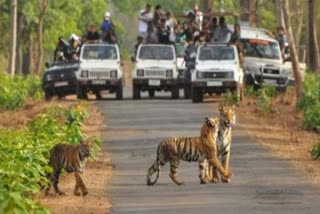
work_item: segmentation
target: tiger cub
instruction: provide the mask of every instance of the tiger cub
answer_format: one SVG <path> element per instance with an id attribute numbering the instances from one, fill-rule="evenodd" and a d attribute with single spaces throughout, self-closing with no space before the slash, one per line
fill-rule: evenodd
<path id="1" fill-rule="evenodd" d="M 234 105 L 230 106 L 231 105 L 220 104 L 219 107 L 219 114 L 220 122 L 217 140 L 216 145 L 217 143 L 217 155 L 219 159 L 221 159 L 222 164 L 223 166 L 227 171 L 230 170 L 230 156 L 231 152 L 232 134 L 232 127 L 235 123 L 236 119 L 235 111 L 235 107 Z M 207 176 L 207 180 L 211 181 L 211 182 L 215 183 L 219 181 L 217 170 L 215 166 L 209 164 L 208 168 L 209 167 Z M 230 177 L 225 177 L 223 174 L 221 177 L 221 181 L 225 183 L 229 183 L 231 181 Z"/>
<path id="2" fill-rule="evenodd" d="M 205 176 L 206 174 L 207 166 L 206 161 L 217 168 L 222 175 L 227 178 L 231 177 L 231 172 L 226 171 L 222 166 L 217 157 L 217 150 L 216 143 L 219 126 L 219 118 L 206 118 L 203 124 L 201 129 L 201 133 L 200 137 L 170 137 L 162 141 L 158 146 L 156 159 L 152 165 L 148 170 L 147 177 L 147 185 L 154 185 L 158 180 L 161 167 L 168 162 L 170 163 L 170 172 L 169 176 L 175 184 L 180 185 L 185 183 L 177 178 L 177 171 L 179 164 L 180 160 L 188 161 L 199 162 L 199 166 L 200 172 L 199 176 L 202 184 L 208 183 Z M 151 178 L 154 173 L 157 173 L 155 180 L 151 182 Z"/>
<path id="3" fill-rule="evenodd" d="M 80 188 L 83 196 L 87 195 L 88 191 L 80 175 L 83 171 L 86 160 L 90 157 L 90 153 L 92 146 L 92 141 L 86 142 L 81 141 L 81 143 L 77 145 L 65 144 L 56 144 L 50 151 L 50 159 L 49 163 L 53 170 L 49 177 L 50 182 L 51 182 L 45 191 L 46 195 L 50 192 L 51 184 L 52 182 L 54 189 L 56 193 L 60 195 L 64 195 L 65 193 L 61 191 L 58 186 L 60 174 L 62 169 L 69 173 L 74 172 L 76 180 L 76 184 L 75 186 L 74 193 L 77 197 L 81 195 L 79 190 Z"/>

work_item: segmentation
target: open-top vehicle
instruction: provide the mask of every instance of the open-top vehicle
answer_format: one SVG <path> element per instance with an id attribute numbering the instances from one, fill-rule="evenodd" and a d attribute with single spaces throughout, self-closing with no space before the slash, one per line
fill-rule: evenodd
<path id="1" fill-rule="evenodd" d="M 140 99 L 140 95 L 141 91 L 148 91 L 151 98 L 155 95 L 155 91 L 171 91 L 173 100 L 179 98 L 178 71 L 177 72 L 176 54 L 175 49 L 173 45 L 155 44 L 141 44 L 138 49 L 137 54 L 135 61 L 135 67 L 132 74 L 133 86 L 133 99 Z"/>
<path id="2" fill-rule="evenodd" d="M 191 73 L 192 101 L 196 103 L 203 101 L 203 95 L 207 93 L 210 95 L 214 93 L 216 94 L 220 94 L 228 91 L 235 92 L 240 99 L 241 87 L 243 79 L 243 72 L 240 66 L 239 58 L 237 49 L 234 45 L 222 44 L 212 44 L 207 44 L 201 45 L 198 49 L 197 53 L 195 66 Z"/>
<path id="3" fill-rule="evenodd" d="M 116 99 L 121 100 L 123 97 L 123 82 L 122 78 L 123 74 L 120 56 L 119 48 L 117 44 L 93 43 L 83 44 L 81 51 L 80 58 L 80 68 L 77 74 L 77 97 L 80 99 L 86 99 L 89 91 L 93 92 L 96 96 L 97 99 L 101 99 L 101 90 L 107 90 L 111 93 L 116 93 Z"/>

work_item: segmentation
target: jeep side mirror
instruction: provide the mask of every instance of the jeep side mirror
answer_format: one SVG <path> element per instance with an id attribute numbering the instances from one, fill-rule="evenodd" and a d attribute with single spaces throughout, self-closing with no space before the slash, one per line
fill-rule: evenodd
<path id="1" fill-rule="evenodd" d="M 47 69 L 51 67 L 50 63 L 49 62 L 45 62 L 45 68 Z"/>
<path id="2" fill-rule="evenodd" d="M 134 56 L 130 56 L 132 57 L 130 58 L 132 63 L 135 63 L 136 61 L 135 57 Z"/>

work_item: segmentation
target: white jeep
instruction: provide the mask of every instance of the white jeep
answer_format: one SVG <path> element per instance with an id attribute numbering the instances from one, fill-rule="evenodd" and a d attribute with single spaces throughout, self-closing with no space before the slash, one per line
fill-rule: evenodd
<path id="1" fill-rule="evenodd" d="M 141 91 L 148 91 L 151 98 L 155 95 L 155 91 L 172 91 L 172 99 L 178 99 L 179 95 L 178 74 L 176 62 L 176 56 L 175 49 L 173 45 L 156 44 L 141 44 L 138 49 L 137 54 L 135 60 L 135 67 L 132 74 L 133 86 L 133 99 L 140 99 Z"/>
<path id="2" fill-rule="evenodd" d="M 77 97 L 80 99 L 87 99 L 87 93 L 90 91 L 94 93 L 97 99 L 102 99 L 101 92 L 103 90 L 109 90 L 110 93 L 116 93 L 116 99 L 121 100 L 123 97 L 123 82 L 122 78 L 123 74 L 121 62 L 120 58 L 120 54 L 118 45 L 114 44 L 94 43 L 83 44 L 81 51 L 80 58 L 80 69 L 76 72 L 77 82 L 76 86 L 77 92 Z"/>
<path id="3" fill-rule="evenodd" d="M 240 66 L 238 53 L 237 49 L 234 45 L 222 44 L 204 44 L 198 48 L 195 66 L 195 69 L 191 70 L 191 85 L 192 89 L 191 92 L 192 100 L 194 103 L 203 101 L 203 95 L 206 93 L 211 94 L 210 95 L 214 93 L 219 94 L 229 91 L 236 92 L 239 99 L 241 91 L 240 91 L 243 79 L 243 72 Z"/>
<path id="4" fill-rule="evenodd" d="M 256 28 L 242 27 L 241 30 L 241 34 L 240 38 L 243 45 L 245 55 L 244 60 L 244 67 L 245 83 L 248 85 L 253 85 L 256 87 L 267 85 L 275 86 L 280 90 L 285 90 L 289 82 L 292 77 L 292 70 L 291 65 L 285 64 L 282 58 L 279 45 L 277 41 L 268 35 L 266 30 Z"/>

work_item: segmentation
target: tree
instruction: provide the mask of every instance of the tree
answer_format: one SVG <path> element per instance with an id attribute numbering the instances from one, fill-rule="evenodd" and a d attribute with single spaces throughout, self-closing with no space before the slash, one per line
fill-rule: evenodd
<path id="1" fill-rule="evenodd" d="M 309 65 L 310 69 L 316 72 L 320 72 L 320 66 L 319 47 L 317 39 L 317 36 L 315 22 L 315 12 L 314 14 L 315 6 L 315 1 L 313 0 L 308 0 L 308 9 L 309 13 L 308 20 L 308 51 Z"/>
<path id="2" fill-rule="evenodd" d="M 11 3 L 11 32 L 10 47 L 9 66 L 9 73 L 13 76 L 14 76 L 16 67 L 16 49 L 17 25 L 17 0 L 12 0 Z"/>
<path id="3" fill-rule="evenodd" d="M 257 13 L 258 7 L 258 0 L 240 0 L 240 4 L 241 14 L 240 19 L 249 23 L 249 26 L 254 27 L 256 27 L 258 23 L 258 17 Z"/>
<path id="4" fill-rule="evenodd" d="M 38 27 L 38 33 L 37 31 L 38 37 L 38 58 L 36 70 L 36 73 L 39 74 L 41 73 L 41 69 L 42 69 L 44 53 L 43 52 L 43 37 L 44 25 L 44 21 L 45 15 L 47 11 L 49 2 L 48 0 L 39 0 L 39 8 Z"/>
<path id="5" fill-rule="evenodd" d="M 289 45 L 291 56 L 292 67 L 294 75 L 295 81 L 295 85 L 297 100 L 297 102 L 300 102 L 303 98 L 303 92 L 302 75 L 300 71 L 299 61 L 293 35 L 291 24 L 289 8 L 288 0 L 282 0 L 282 7 L 286 29 L 287 37 Z"/>

